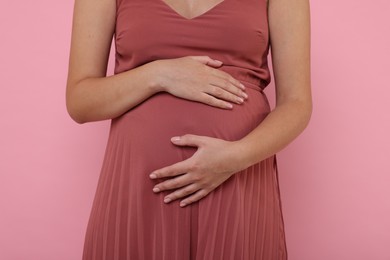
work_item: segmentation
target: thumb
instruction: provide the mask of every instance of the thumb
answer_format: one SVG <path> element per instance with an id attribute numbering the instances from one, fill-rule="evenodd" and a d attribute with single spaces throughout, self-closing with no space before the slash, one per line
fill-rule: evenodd
<path id="1" fill-rule="evenodd" d="M 191 56 L 189 57 L 200 62 L 206 65 L 208 65 L 214 67 L 220 67 L 223 63 L 223 62 L 219 60 L 215 60 L 213 59 L 208 56 Z"/>
<path id="2" fill-rule="evenodd" d="M 190 134 L 185 134 L 187 135 L 180 136 L 176 136 L 171 138 L 171 140 L 175 145 L 186 146 L 194 146 L 198 147 L 202 145 L 203 143 L 203 136 L 194 135 Z"/>

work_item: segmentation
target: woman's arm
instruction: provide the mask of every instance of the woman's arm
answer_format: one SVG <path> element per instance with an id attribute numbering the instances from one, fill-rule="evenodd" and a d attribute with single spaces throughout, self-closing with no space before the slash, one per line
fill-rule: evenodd
<path id="1" fill-rule="evenodd" d="M 275 81 L 276 93 L 276 107 L 262 122 L 258 127 L 238 142 L 245 165 L 249 166 L 262 160 L 276 153 L 281 150 L 296 138 L 307 126 L 311 116 L 312 110 L 311 84 L 310 67 L 310 9 L 309 0 L 270 0 L 268 9 L 272 60 Z"/>
<path id="2" fill-rule="evenodd" d="M 175 145 L 184 146 L 195 146 L 199 148 L 194 155 L 188 159 L 154 171 L 149 176 L 153 179 L 157 178 L 174 177 L 157 184 L 154 188 L 154 192 L 177 189 L 166 196 L 164 201 L 168 202 L 182 198 L 180 205 L 184 206 L 200 200 L 232 175 L 275 154 L 296 138 L 304 129 L 310 120 L 312 109 L 310 70 L 310 19 L 309 0 L 269 0 L 269 20 L 271 47 L 276 89 L 276 107 L 258 126 L 242 139 L 232 142 L 204 136 L 185 135 L 178 139 L 172 141 Z"/>
<path id="3" fill-rule="evenodd" d="M 109 119 L 120 115 L 143 100 L 149 97 L 158 91 L 157 85 L 152 82 L 152 77 L 148 76 L 149 69 L 147 64 L 141 67 L 112 76 L 106 77 L 106 72 L 110 49 L 115 28 L 116 5 L 116 1 L 108 0 L 95 1 L 91 0 L 76 0 L 74 8 L 71 45 L 66 93 L 66 103 L 68 111 L 73 120 L 79 123 Z"/>
<path id="4" fill-rule="evenodd" d="M 66 104 L 68 112 L 74 121 L 81 123 L 109 119 L 118 117 L 154 94 L 161 91 L 165 91 L 177 97 L 200 102 L 225 109 L 231 109 L 230 102 L 241 104 L 241 98 L 247 99 L 243 90 L 244 86 L 237 80 L 227 73 L 217 69 L 222 63 L 207 56 L 190 56 L 171 59 L 153 61 L 132 69 L 112 76 L 106 77 L 107 66 L 112 39 L 115 31 L 116 17 L 116 0 L 75 0 L 69 67 L 66 91 Z"/>

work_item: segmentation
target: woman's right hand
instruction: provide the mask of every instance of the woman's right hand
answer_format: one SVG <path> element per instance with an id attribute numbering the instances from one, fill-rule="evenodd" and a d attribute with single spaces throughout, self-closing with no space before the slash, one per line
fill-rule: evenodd
<path id="1" fill-rule="evenodd" d="M 226 109 L 230 109 L 234 106 L 229 102 L 240 104 L 248 97 L 245 91 L 245 86 L 229 74 L 221 70 L 215 69 L 223 64 L 221 61 L 214 60 L 207 56 L 187 56 L 173 59 L 158 60 L 155 64 L 157 64 L 156 83 L 162 91 L 165 91 L 177 97 L 204 103 L 213 106 Z"/>

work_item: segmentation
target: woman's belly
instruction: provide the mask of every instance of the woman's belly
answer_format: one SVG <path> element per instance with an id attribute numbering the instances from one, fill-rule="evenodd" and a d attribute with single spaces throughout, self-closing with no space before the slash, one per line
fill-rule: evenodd
<path id="1" fill-rule="evenodd" d="M 241 139 L 259 125 L 271 110 L 266 95 L 262 92 L 251 88 L 247 88 L 248 99 L 242 104 L 233 104 L 233 109 L 222 109 L 205 104 L 176 97 L 166 92 L 157 93 L 119 117 L 112 120 L 109 142 L 110 147 L 119 145 L 133 158 L 138 158 L 133 161 L 133 167 L 140 169 L 145 169 L 145 164 L 151 170 L 165 166 L 188 157 L 196 151 L 196 147 L 176 146 L 170 141 L 171 137 L 187 134 L 202 135 L 232 141 Z"/>

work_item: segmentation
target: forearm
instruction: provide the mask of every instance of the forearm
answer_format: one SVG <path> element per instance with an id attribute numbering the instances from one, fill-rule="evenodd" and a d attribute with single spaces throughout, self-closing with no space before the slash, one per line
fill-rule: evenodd
<path id="1" fill-rule="evenodd" d="M 84 123 L 93 121 L 97 121 L 114 118 L 119 116 L 161 90 L 156 83 L 152 74 L 151 63 L 149 63 L 131 70 L 107 77 L 93 78 L 87 78 L 80 81 L 71 88 L 68 88 L 66 95 L 66 103 L 68 111 L 73 120 L 79 123 Z"/>
<path id="2" fill-rule="evenodd" d="M 311 116 L 311 103 L 302 101 L 295 100 L 293 101 L 289 101 L 279 105 L 253 130 L 243 138 L 235 142 L 237 153 L 245 167 L 246 168 L 271 156 L 281 150 L 294 140 L 307 126 Z"/>

